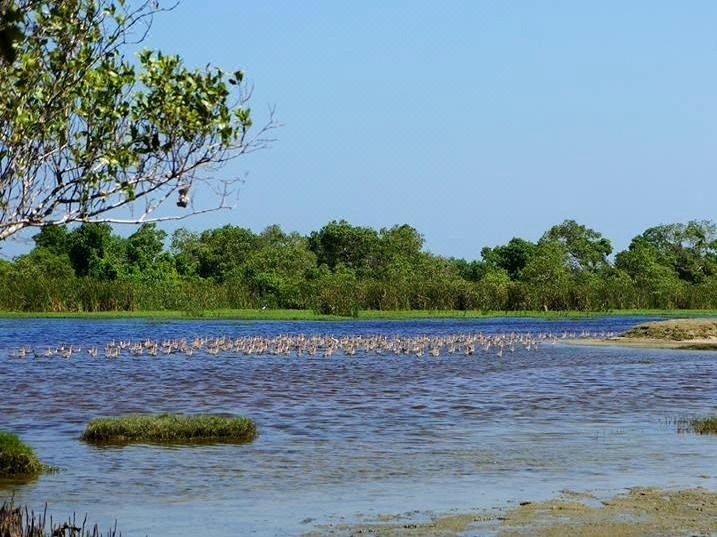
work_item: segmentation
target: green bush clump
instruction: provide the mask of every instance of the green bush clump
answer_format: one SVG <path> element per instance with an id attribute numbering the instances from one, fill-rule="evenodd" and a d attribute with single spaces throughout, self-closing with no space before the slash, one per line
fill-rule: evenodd
<path id="1" fill-rule="evenodd" d="M 163 443 L 243 443 L 253 441 L 257 435 L 256 425 L 251 419 L 244 417 L 230 417 L 210 415 L 192 415 L 188 416 L 172 414 L 149 415 L 133 414 L 125 416 L 96 418 L 89 422 L 81 438 L 87 442 L 98 444 Z"/>
<path id="2" fill-rule="evenodd" d="M 33 478 L 40 474 L 44 468 L 34 450 L 23 442 L 17 435 L 4 431 L 0 431 L 0 478 L 10 479 L 21 478 Z"/>

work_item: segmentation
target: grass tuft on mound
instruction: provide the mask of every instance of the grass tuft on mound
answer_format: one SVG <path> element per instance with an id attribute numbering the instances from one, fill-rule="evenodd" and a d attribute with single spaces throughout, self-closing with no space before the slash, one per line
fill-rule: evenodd
<path id="1" fill-rule="evenodd" d="M 38 476 L 45 468 L 41 463 L 34 450 L 23 442 L 18 436 L 12 433 L 4 431 L 0 431 L 0 478 L 4 479 L 33 478 Z"/>
<path id="2" fill-rule="evenodd" d="M 689 423 L 690 429 L 694 432 L 700 434 L 717 434 L 717 416 L 710 416 L 712 417 L 695 418 L 690 420 Z"/>
<path id="3" fill-rule="evenodd" d="M 210 415 L 198 415 L 188 416 L 172 414 L 148 415 L 134 414 L 125 416 L 96 418 L 90 421 L 81 437 L 86 442 L 98 444 L 163 443 L 183 444 L 200 443 L 244 443 L 253 441 L 257 435 L 256 425 L 251 419 L 244 417 L 230 417 Z"/>

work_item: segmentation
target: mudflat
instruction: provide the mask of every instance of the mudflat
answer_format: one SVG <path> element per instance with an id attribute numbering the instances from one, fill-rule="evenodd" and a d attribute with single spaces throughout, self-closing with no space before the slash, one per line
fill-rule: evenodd
<path id="1" fill-rule="evenodd" d="M 432 536 L 453 537 L 478 531 L 501 537 L 555 537 L 569 535 L 575 537 L 596 537 L 608 535 L 616 537 L 651 537 L 657 535 L 685 536 L 698 535 L 711 535 L 717 532 L 717 493 L 700 488 L 673 491 L 651 488 L 633 488 L 626 492 L 605 500 L 599 500 L 591 494 L 564 491 L 559 498 L 541 502 L 521 502 L 519 506 L 507 510 L 458 514 L 434 518 L 427 522 L 414 523 L 401 517 L 381 517 L 374 522 L 351 525 L 333 525 L 321 527 L 305 534 L 305 537 L 357 535 L 369 535 L 377 537 L 425 537 Z"/>

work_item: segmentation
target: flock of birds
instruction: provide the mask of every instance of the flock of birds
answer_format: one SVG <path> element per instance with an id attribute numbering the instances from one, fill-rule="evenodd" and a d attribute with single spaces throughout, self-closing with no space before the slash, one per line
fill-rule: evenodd
<path id="1" fill-rule="evenodd" d="M 424 357 L 438 357 L 447 355 L 470 356 L 482 353 L 491 353 L 499 357 L 520 350 L 534 351 L 546 344 L 556 344 L 559 340 L 587 338 L 608 338 L 616 335 L 609 332 L 594 333 L 584 332 L 542 333 L 535 334 L 527 333 L 424 335 L 405 336 L 371 335 L 346 335 L 338 337 L 331 335 L 308 335 L 246 336 L 236 337 L 218 336 L 172 339 L 112 340 L 102 345 L 79 346 L 71 345 L 48 346 L 40 349 L 25 345 L 10 352 L 9 356 L 15 358 L 69 358 L 85 356 L 95 359 L 99 358 L 114 359 L 124 356 L 141 357 L 209 355 L 230 354 L 259 357 L 266 356 L 315 356 L 328 358 L 335 355 L 351 356 L 358 355 L 384 356 L 389 355 Z"/>

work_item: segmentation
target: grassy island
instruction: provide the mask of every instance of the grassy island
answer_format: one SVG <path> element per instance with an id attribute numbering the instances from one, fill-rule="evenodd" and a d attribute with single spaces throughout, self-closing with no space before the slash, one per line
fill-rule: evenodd
<path id="1" fill-rule="evenodd" d="M 669 341 L 688 341 L 717 339 L 717 319 L 671 319 L 673 320 L 656 321 L 638 324 L 623 334 L 622 337 L 631 338 L 660 340 Z"/>
<path id="2" fill-rule="evenodd" d="M 257 435 L 256 425 L 251 419 L 244 417 L 230 417 L 210 415 L 198 415 L 188 416 L 172 414 L 148 415 L 134 414 L 125 416 L 96 418 L 90 421 L 80 439 L 87 442 L 97 444 L 163 443 L 173 444 L 210 443 L 244 443 L 253 441 Z"/>
<path id="3" fill-rule="evenodd" d="M 606 339 L 584 339 L 572 341 L 574 343 L 593 345 L 612 345 L 632 347 L 695 350 L 717 350 L 717 318 L 691 318 L 689 319 L 675 319 L 649 322 L 638 324 L 619 336 Z"/>
<path id="4" fill-rule="evenodd" d="M 44 469 L 44 468 L 34 450 L 23 442 L 17 435 L 4 431 L 0 431 L 0 479 L 31 479 L 38 476 Z"/>

